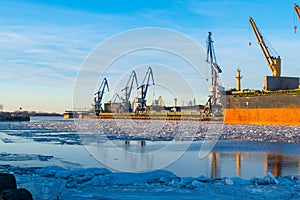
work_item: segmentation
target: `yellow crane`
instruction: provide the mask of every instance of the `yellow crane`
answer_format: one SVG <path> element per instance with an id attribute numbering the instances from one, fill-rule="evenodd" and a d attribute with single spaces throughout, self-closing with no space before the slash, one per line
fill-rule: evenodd
<path id="1" fill-rule="evenodd" d="M 270 68 L 271 68 L 273 75 L 274 76 L 279 77 L 281 74 L 281 60 L 280 56 L 276 57 L 272 56 L 269 51 L 268 48 L 265 43 L 262 36 L 259 31 L 254 21 L 250 16 L 249 19 L 251 26 L 258 41 L 258 43 L 261 48 Z"/>
<path id="2" fill-rule="evenodd" d="M 294 7 L 295 11 L 298 18 L 300 21 L 300 8 L 299 7 L 295 2 Z"/>

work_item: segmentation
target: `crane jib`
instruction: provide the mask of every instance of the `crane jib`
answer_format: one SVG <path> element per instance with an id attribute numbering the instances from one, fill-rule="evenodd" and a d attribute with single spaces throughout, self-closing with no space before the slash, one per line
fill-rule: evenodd
<path id="1" fill-rule="evenodd" d="M 250 24 L 258 41 L 258 43 L 263 53 L 265 58 L 266 58 L 267 62 L 270 67 L 273 74 L 273 76 L 280 76 L 281 74 L 281 60 L 280 56 L 276 57 L 272 56 L 269 51 L 267 46 L 265 43 L 263 38 L 256 25 L 254 21 L 250 16 L 249 18 Z"/>

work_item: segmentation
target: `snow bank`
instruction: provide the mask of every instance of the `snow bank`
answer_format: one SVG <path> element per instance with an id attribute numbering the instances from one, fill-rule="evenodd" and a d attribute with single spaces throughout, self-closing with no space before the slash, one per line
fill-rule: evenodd
<path id="1" fill-rule="evenodd" d="M 105 168 L 90 168 L 66 169 L 56 166 L 48 166 L 48 167 L 29 169 L 24 167 L 23 171 L 19 168 L 14 172 L 18 182 L 21 186 L 30 190 L 35 199 L 97 199 L 111 196 L 118 199 L 126 199 L 130 197 L 141 199 L 148 199 L 149 195 L 165 194 L 168 200 L 171 196 L 178 195 L 182 198 L 199 197 L 199 193 L 205 199 L 210 197 L 227 198 L 232 195 L 241 198 L 240 193 L 248 194 L 244 198 L 266 198 L 266 193 L 275 197 L 285 197 L 282 199 L 300 198 L 300 177 L 286 176 L 288 177 L 275 177 L 270 173 L 266 176 L 262 178 L 254 178 L 247 180 L 236 177 L 228 178 L 227 177 L 214 179 L 203 176 L 195 177 L 179 177 L 169 171 L 161 170 L 140 173 L 112 172 Z M 216 189 L 221 194 L 215 194 Z M 142 197 L 147 193 L 147 198 Z"/>
<path id="2" fill-rule="evenodd" d="M 291 176 L 281 177 L 276 178 L 271 172 L 268 172 L 267 176 L 260 178 L 254 178 L 247 180 L 238 177 L 226 178 L 228 177 L 214 179 L 206 177 L 202 175 L 198 177 L 178 177 L 172 172 L 164 170 L 159 170 L 148 172 L 138 173 L 116 172 L 112 172 L 105 168 L 81 168 L 69 170 L 58 166 L 46 166 L 48 167 L 39 168 L 34 170 L 34 174 L 43 177 L 66 180 L 68 182 L 73 182 L 77 185 L 78 184 L 85 184 L 85 186 L 99 186 L 118 185 L 116 186 L 132 185 L 157 184 L 161 185 L 185 188 L 193 188 L 201 186 L 208 184 L 212 185 L 221 183 L 224 185 L 272 185 L 276 184 L 281 185 L 296 185 L 300 184 L 300 177 L 295 177 Z M 25 171 L 22 173 L 26 173 Z"/>

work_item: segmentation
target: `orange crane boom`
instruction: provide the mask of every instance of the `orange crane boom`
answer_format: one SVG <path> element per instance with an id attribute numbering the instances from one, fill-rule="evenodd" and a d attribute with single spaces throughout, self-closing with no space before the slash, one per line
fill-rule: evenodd
<path id="1" fill-rule="evenodd" d="M 260 33 L 254 21 L 250 16 L 249 19 L 251 26 L 258 41 L 258 43 L 262 50 L 265 58 L 266 58 L 269 67 L 270 67 L 273 74 L 273 76 L 280 76 L 281 74 L 281 60 L 280 56 L 277 57 L 273 57 L 270 53 L 267 46 L 266 45 L 261 34 Z"/>
<path id="2" fill-rule="evenodd" d="M 298 18 L 300 21 L 300 8 L 299 7 L 295 2 L 294 7 L 295 11 Z"/>

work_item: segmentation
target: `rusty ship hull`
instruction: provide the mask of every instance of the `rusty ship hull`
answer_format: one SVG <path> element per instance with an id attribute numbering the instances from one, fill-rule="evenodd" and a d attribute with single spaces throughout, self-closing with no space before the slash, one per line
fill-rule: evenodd
<path id="1" fill-rule="evenodd" d="M 249 124 L 272 125 L 281 125 L 300 126 L 300 91 L 294 92 L 277 93 L 265 94 L 261 93 L 247 94 L 234 94 L 226 95 L 226 107 L 224 115 L 224 124 Z"/>

